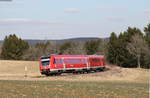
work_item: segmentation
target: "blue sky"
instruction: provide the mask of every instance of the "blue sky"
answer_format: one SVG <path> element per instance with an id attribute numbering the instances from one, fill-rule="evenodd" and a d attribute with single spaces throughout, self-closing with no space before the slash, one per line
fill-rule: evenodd
<path id="1" fill-rule="evenodd" d="M 5 2 L 0 1 L 0 40 L 4 39 L 6 35 L 13 34 L 15 34 L 20 37 L 24 39 L 63 39 L 77 37 L 109 37 L 111 32 L 115 32 L 118 34 L 121 32 L 125 31 L 128 27 L 128 26 L 135 27 L 142 29 L 149 23 L 150 23 L 150 0 L 12 0 L 12 2 Z"/>

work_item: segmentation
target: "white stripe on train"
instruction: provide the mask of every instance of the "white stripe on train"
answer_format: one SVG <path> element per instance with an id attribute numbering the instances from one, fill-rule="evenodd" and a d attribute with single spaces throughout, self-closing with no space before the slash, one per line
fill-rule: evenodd
<path id="1" fill-rule="evenodd" d="M 86 68 L 88 67 L 76 68 L 66 68 L 54 69 L 50 69 L 50 71 L 54 71 L 63 70 L 71 70 L 75 69 L 80 70 L 84 69 L 97 68 L 102 68 L 106 66 L 102 66 L 100 67 L 90 67 Z"/>

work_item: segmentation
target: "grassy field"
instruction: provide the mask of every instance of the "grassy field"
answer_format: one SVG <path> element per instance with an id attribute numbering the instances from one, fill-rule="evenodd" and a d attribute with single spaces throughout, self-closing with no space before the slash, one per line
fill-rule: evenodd
<path id="1" fill-rule="evenodd" d="M 0 83 L 1 87 L 0 88 L 0 97 L 3 98 L 19 98 L 23 97 L 32 98 L 52 98 L 50 97 L 59 98 L 101 98 L 148 98 L 148 84 L 144 83 L 134 83 L 116 82 L 79 82 L 53 81 L 12 81 L 2 80 Z"/>
<path id="2" fill-rule="evenodd" d="M 16 61 L 4 60 L 0 60 L 0 98 L 149 98 L 149 86 L 150 70 L 145 69 L 141 69 L 135 68 L 133 69 L 116 67 L 114 66 L 107 66 L 108 70 L 101 72 L 86 74 L 73 75 L 71 74 L 64 74 L 60 76 L 45 77 L 40 74 L 39 69 L 38 62 L 36 61 Z M 27 66 L 28 70 L 27 75 L 28 73 L 28 77 L 24 77 L 24 72 L 25 74 L 24 67 Z"/>

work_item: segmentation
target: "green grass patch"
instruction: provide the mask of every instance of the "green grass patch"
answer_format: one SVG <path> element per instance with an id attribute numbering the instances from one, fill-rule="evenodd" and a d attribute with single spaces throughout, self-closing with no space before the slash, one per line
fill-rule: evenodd
<path id="1" fill-rule="evenodd" d="M 149 90 L 148 83 L 136 83 L 118 82 L 78 82 L 60 81 L 18 81 L 12 80 L 14 81 L 4 80 L 0 80 L 0 98 L 53 98 L 51 97 L 58 98 L 100 98 L 148 98 L 149 92 L 148 92 Z"/>

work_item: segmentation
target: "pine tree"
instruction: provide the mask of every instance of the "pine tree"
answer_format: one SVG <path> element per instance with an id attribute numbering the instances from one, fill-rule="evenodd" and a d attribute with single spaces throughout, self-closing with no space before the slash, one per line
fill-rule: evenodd
<path id="1" fill-rule="evenodd" d="M 117 64 L 117 54 L 118 54 L 117 50 L 118 44 L 118 40 L 117 35 L 113 32 L 112 32 L 107 46 L 107 52 L 108 50 L 107 55 L 107 60 L 112 64 Z"/>
<path id="2" fill-rule="evenodd" d="M 147 35 L 150 35 L 150 22 L 147 26 L 147 27 L 144 28 L 144 33 L 145 31 Z"/>
<path id="3" fill-rule="evenodd" d="M 142 31 L 141 33 L 140 29 L 133 27 L 135 28 L 128 27 L 128 29 L 124 32 L 119 35 L 119 39 L 118 40 L 120 44 L 119 45 L 119 50 L 118 57 L 119 55 L 118 60 L 118 65 L 122 66 L 123 67 L 137 67 L 138 63 L 137 65 L 136 58 L 133 56 L 135 55 L 133 55 L 128 51 L 127 46 L 129 42 L 130 44 L 132 36 L 136 35 L 137 34 L 143 36 Z"/>
<path id="4" fill-rule="evenodd" d="M 147 26 L 147 27 L 144 28 L 144 31 L 146 34 L 145 38 L 150 48 L 150 22 Z"/>
<path id="5" fill-rule="evenodd" d="M 88 55 L 97 54 L 98 50 L 99 52 L 99 48 L 101 41 L 102 40 L 89 40 L 91 41 L 87 41 L 84 46 L 85 48 L 85 50 Z"/>
<path id="6" fill-rule="evenodd" d="M 108 49 L 107 58 L 110 63 L 118 65 L 124 67 L 137 67 L 137 63 L 135 57 L 134 59 L 134 55 L 133 55 L 127 50 L 127 46 L 129 42 L 130 44 L 132 36 L 136 35 L 134 34 L 138 34 L 142 36 L 143 36 L 142 32 L 137 28 L 132 28 L 130 27 L 127 29 L 128 30 L 122 33 L 119 33 L 121 34 L 117 37 L 115 33 L 112 33 L 110 37 L 110 42 L 109 40 L 107 51 Z"/>
<path id="7" fill-rule="evenodd" d="M 12 35 L 7 36 L 9 37 L 6 36 L 4 40 L 3 46 L 2 47 L 2 51 L 1 55 L 3 59 L 11 59 L 18 60 L 22 59 L 23 52 L 29 48 L 29 47 L 28 43 L 24 42 L 21 38 L 19 38 L 14 34 Z"/>
<path id="8" fill-rule="evenodd" d="M 143 62 L 145 66 L 143 67 L 148 68 L 150 68 L 150 58 L 149 60 L 150 56 L 150 22 L 144 29 L 145 34 L 146 32 L 145 39 L 149 47 L 149 51 L 145 57 L 145 60 L 144 58 Z"/>

